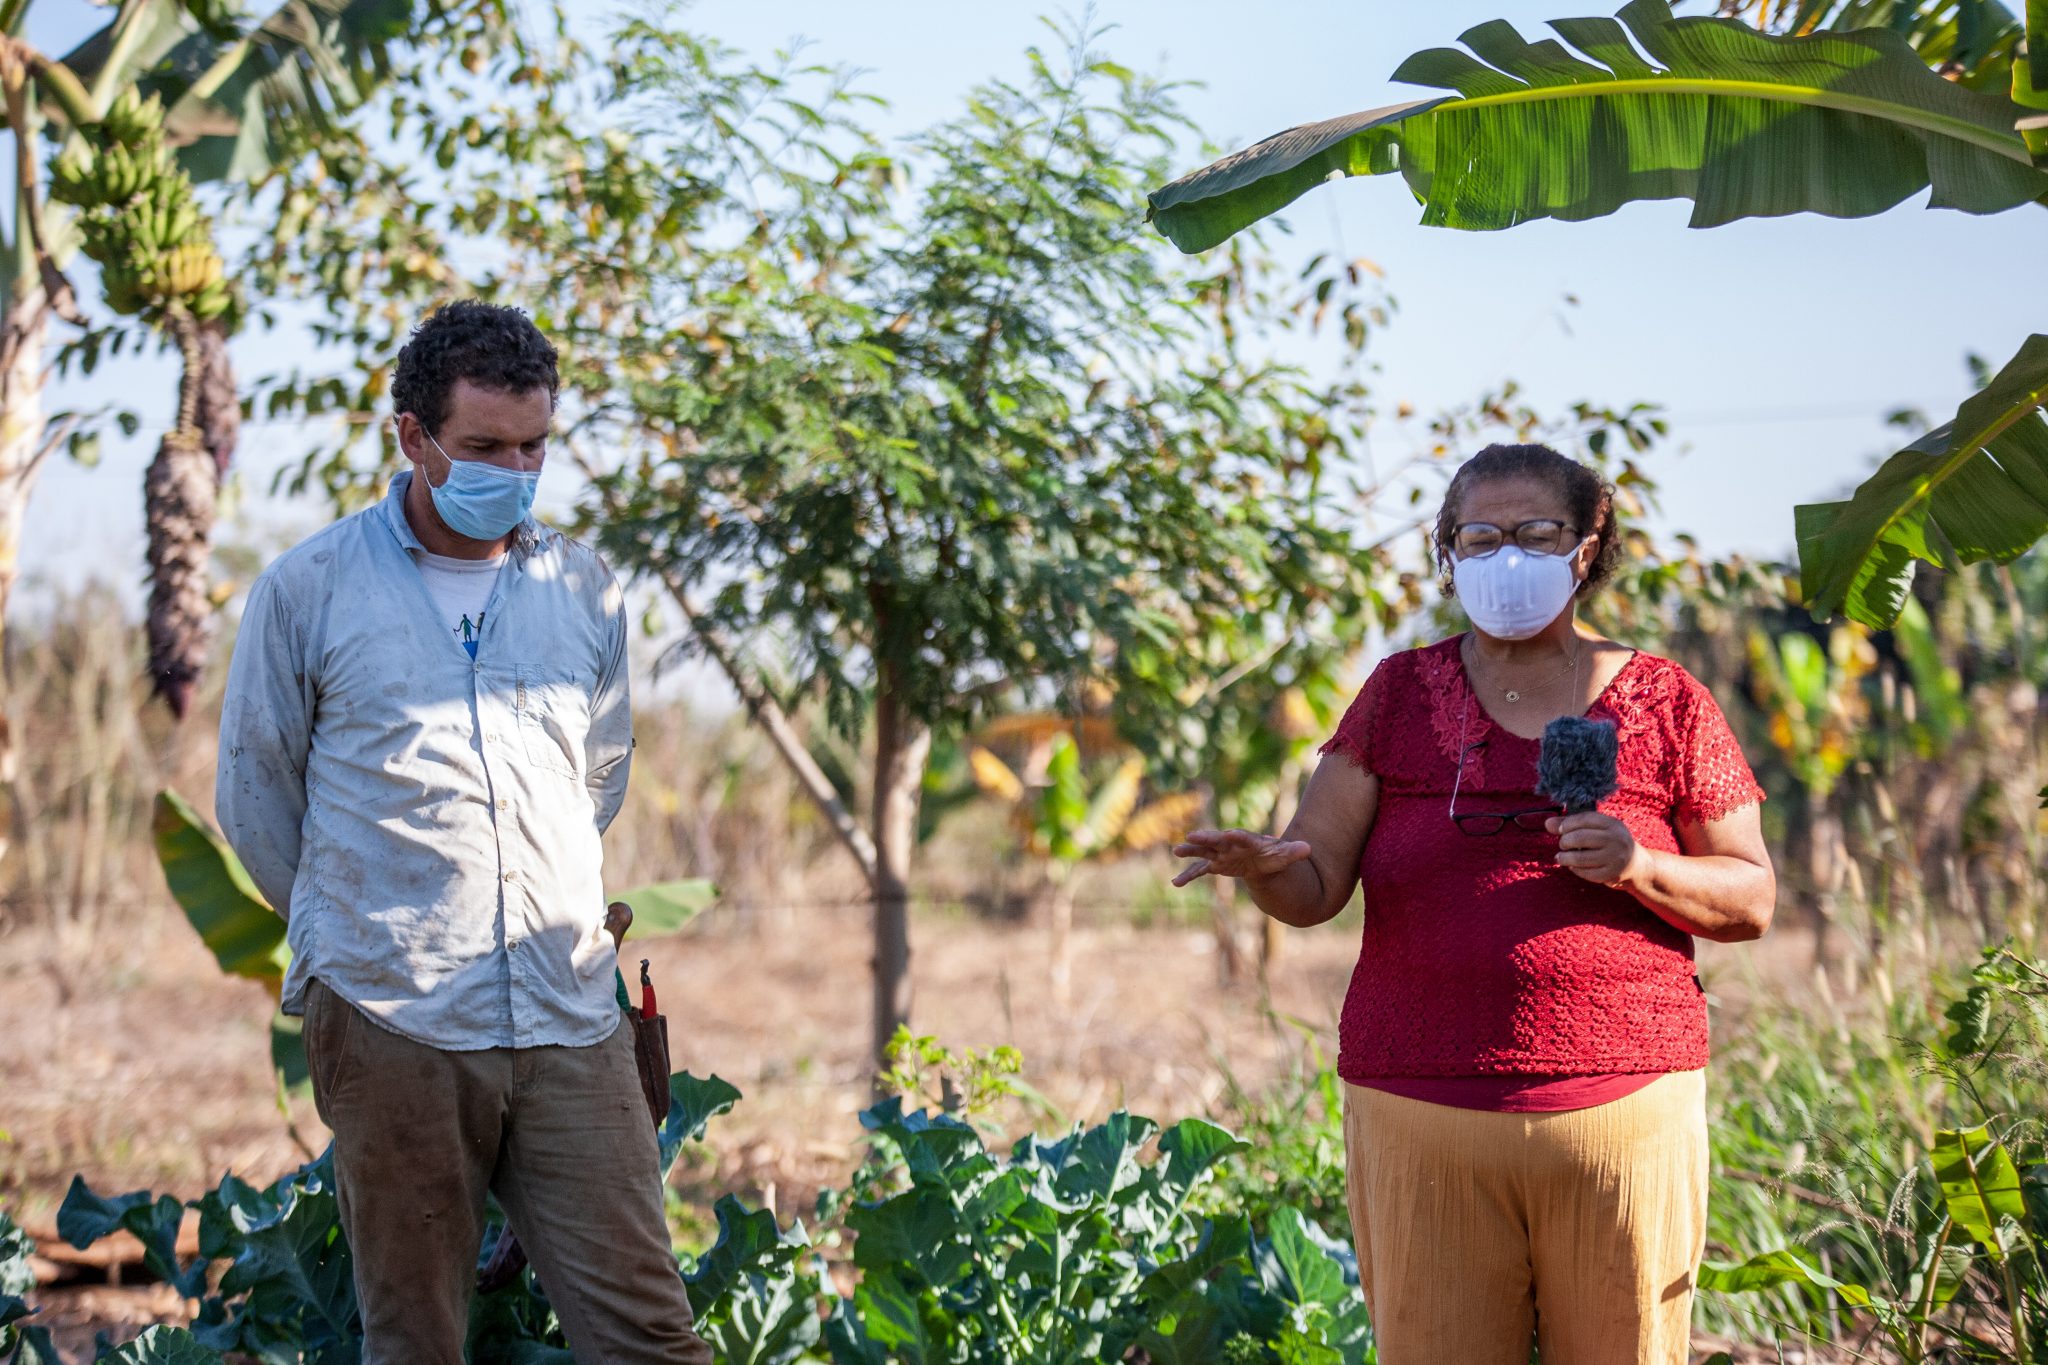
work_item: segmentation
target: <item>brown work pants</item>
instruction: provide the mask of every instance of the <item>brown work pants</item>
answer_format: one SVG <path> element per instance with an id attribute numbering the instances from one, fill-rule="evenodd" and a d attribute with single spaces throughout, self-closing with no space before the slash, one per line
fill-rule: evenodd
<path id="1" fill-rule="evenodd" d="M 334 1135 L 337 1191 L 342 1226 L 349 1240 L 364 1331 L 363 1365 L 461 1365 L 488 1190 L 503 1206 L 559 1318 L 577 1362 L 712 1365 L 712 1352 L 697 1335 L 666 1227 L 658 1176 L 657 1142 L 639 1082 L 630 1028 L 594 1046 L 442 1051 L 384 1029 L 316 979 L 307 992 L 303 1035 L 319 1113 Z"/>

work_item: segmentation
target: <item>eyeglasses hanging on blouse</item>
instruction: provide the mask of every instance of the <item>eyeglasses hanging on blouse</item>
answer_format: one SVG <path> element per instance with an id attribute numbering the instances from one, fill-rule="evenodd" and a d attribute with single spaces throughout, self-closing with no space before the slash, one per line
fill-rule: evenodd
<path id="1" fill-rule="evenodd" d="M 1546 805 L 1505 812 L 1458 812 L 1457 805 L 1466 758 L 1473 752 L 1485 746 L 1486 740 L 1466 743 L 1470 714 L 1468 709 L 1461 716 L 1458 759 L 1448 816 L 1461 832 L 1469 836 L 1480 837 L 1497 835 L 1511 823 L 1521 830 L 1534 833 L 1544 832 L 1548 819 L 1565 813 L 1560 805 Z"/>

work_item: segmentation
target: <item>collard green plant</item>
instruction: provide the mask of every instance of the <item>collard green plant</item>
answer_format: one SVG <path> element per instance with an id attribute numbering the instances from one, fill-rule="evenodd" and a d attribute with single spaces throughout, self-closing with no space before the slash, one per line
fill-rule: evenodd
<path id="1" fill-rule="evenodd" d="M 1151 1120 L 1122 1113 L 1054 1140 L 1026 1137 L 1002 1158 L 969 1123 L 888 1100 L 862 1115 L 873 1151 L 850 1187 L 820 1196 L 820 1222 L 852 1235 L 859 1282 L 850 1297 L 839 1296 L 809 1233 L 726 1195 L 716 1204 L 717 1239 L 681 1271 L 702 1333 L 721 1361 L 790 1365 L 827 1356 L 836 1365 L 888 1365 L 908 1361 L 1090 1365 L 1142 1355 L 1154 1362 L 1369 1365 L 1373 1352 L 1351 1252 L 1293 1209 L 1274 1209 L 1260 1237 L 1245 1214 L 1198 1215 L 1192 1196 L 1246 1144 L 1204 1120 L 1185 1120 L 1162 1132 Z M 213 1362 L 228 1354 L 272 1364 L 337 1365 L 357 1359 L 359 1333 L 346 1242 L 338 1225 L 330 1155 L 259 1191 L 231 1175 L 194 1207 L 199 1215 L 199 1257 L 179 1265 L 174 1240 L 187 1205 L 142 1191 L 107 1200 L 76 1181 L 59 1215 L 64 1235 L 80 1247 L 121 1228 L 143 1239 L 149 1267 L 198 1306 L 190 1332 L 156 1329 L 130 1348 L 134 1362 Z M 529 1272 L 474 1303 L 468 1352 L 476 1360 L 567 1361 L 560 1325 Z M 726 1082 L 678 1074 L 670 1080 L 674 1107 L 662 1135 L 663 1169 L 739 1096 Z"/>
<path id="2" fill-rule="evenodd" d="M 31 1321 L 38 1311 L 30 1307 L 24 1296 L 34 1289 L 37 1280 L 29 1261 L 35 1244 L 5 1212 L 0 1212 L 0 1361 L 7 1365 L 62 1365 L 48 1329 Z"/>

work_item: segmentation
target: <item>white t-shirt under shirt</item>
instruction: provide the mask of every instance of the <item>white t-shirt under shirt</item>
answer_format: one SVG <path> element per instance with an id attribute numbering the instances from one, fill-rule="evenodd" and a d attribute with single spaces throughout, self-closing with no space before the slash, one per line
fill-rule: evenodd
<path id="1" fill-rule="evenodd" d="M 476 656 L 485 609 L 506 556 L 502 554 L 489 559 L 475 560 L 437 555 L 423 550 L 418 557 L 418 564 L 428 592 L 444 625 L 465 648 L 472 658 Z"/>

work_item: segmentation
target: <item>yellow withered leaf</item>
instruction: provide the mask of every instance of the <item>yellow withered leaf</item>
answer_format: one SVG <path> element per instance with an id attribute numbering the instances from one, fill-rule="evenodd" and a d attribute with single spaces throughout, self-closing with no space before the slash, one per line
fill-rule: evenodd
<path id="1" fill-rule="evenodd" d="M 984 792 L 1005 801 L 1016 802 L 1024 795 L 1024 787 L 1013 771 L 996 755 L 980 745 L 970 746 L 968 757 L 971 770 L 977 786 Z"/>
<path id="2" fill-rule="evenodd" d="M 1176 842 L 1200 820 L 1205 802 L 1200 793 L 1188 792 L 1169 795 L 1155 800 L 1136 812 L 1124 827 L 1123 844 L 1133 850 L 1142 850 Z"/>

